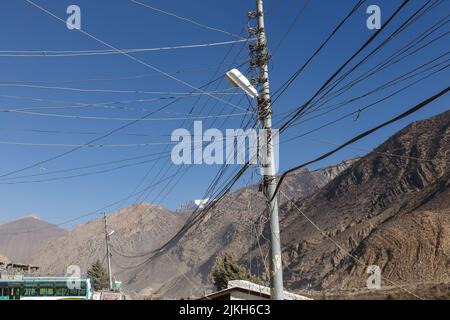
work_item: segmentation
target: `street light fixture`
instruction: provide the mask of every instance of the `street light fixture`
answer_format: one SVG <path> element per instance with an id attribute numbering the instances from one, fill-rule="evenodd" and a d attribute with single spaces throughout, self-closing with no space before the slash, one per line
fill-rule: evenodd
<path id="1" fill-rule="evenodd" d="M 240 71 L 236 69 L 232 69 L 226 73 L 227 78 L 234 87 L 238 87 L 242 89 L 246 94 L 253 98 L 257 98 L 258 96 L 258 92 L 256 89 L 250 82 Z"/>

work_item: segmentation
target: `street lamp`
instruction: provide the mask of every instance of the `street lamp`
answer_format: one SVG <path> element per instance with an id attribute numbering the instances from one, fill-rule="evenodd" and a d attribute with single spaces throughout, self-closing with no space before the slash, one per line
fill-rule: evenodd
<path id="1" fill-rule="evenodd" d="M 232 69 L 226 73 L 227 78 L 234 87 L 238 87 L 242 89 L 246 94 L 253 98 L 257 98 L 258 96 L 258 92 L 256 89 L 250 82 L 240 71 L 236 69 Z"/>
<path id="2" fill-rule="evenodd" d="M 271 299 L 284 300 L 283 277 L 282 270 L 281 247 L 278 208 L 278 200 L 275 192 L 276 188 L 275 161 L 273 148 L 272 131 L 272 122 L 270 101 L 270 94 L 268 76 L 268 66 L 266 61 L 260 69 L 261 89 L 261 95 L 259 95 L 257 90 L 245 76 L 238 69 L 233 69 L 227 72 L 226 76 L 233 86 L 241 88 L 246 94 L 253 98 L 258 98 L 258 109 L 261 121 L 264 129 L 267 133 L 265 139 L 267 140 L 261 143 L 266 146 L 265 150 L 259 150 L 258 152 L 263 151 L 263 156 L 268 162 L 264 172 L 264 184 L 265 194 L 267 198 L 267 211 L 270 222 L 270 240 L 271 248 L 270 252 L 271 258 Z M 262 0 L 258 0 L 259 31 L 264 29 L 263 17 L 262 10 Z M 259 46 L 264 47 L 266 46 L 264 33 L 259 39 Z"/>

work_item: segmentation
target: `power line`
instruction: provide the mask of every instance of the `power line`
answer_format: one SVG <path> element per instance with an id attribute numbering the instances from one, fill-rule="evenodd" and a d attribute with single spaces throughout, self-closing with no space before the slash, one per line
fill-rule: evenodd
<path id="1" fill-rule="evenodd" d="M 169 157 L 172 153 L 170 152 L 163 151 L 161 152 L 152 153 L 139 156 L 104 162 L 78 167 L 66 169 L 57 170 L 28 175 L 16 176 L 11 178 L 1 179 L 0 184 L 16 184 L 31 183 L 53 181 L 69 179 L 93 175 L 100 173 L 106 173 L 117 170 L 134 166 L 148 163 L 152 162 Z M 160 157 L 154 158 L 147 160 L 134 163 L 106 169 L 87 173 L 83 173 L 75 175 L 44 179 L 39 180 L 11 181 L 7 180 L 14 180 L 34 177 L 54 175 L 54 174 L 82 170 L 97 167 L 104 166 L 146 158 L 151 157 L 149 156 L 161 155 Z M 201 149 L 202 146 L 194 147 L 193 150 Z M 94 147 L 102 147 L 100 144 Z M 112 147 L 112 145 L 107 145 L 107 147 Z M 216 140 L 219 142 L 225 140 Z"/>
<path id="2" fill-rule="evenodd" d="M 124 49 L 121 49 L 122 52 L 119 52 L 115 50 L 68 50 L 64 51 L 48 50 L 10 51 L 0 50 L 0 57 L 62 57 L 85 56 L 110 55 L 113 55 L 125 53 L 141 53 L 159 51 L 163 51 L 181 49 L 212 47 L 244 42 L 252 41 L 254 39 L 241 39 L 239 40 L 199 44 L 188 45 L 170 46 L 155 48 Z"/>
<path id="3" fill-rule="evenodd" d="M 181 100 L 184 97 L 180 97 L 163 106 L 158 109 L 148 113 L 138 120 L 133 121 L 129 122 L 106 133 L 87 142 L 85 146 L 96 142 L 101 140 L 137 123 L 141 120 L 147 118 L 153 114 L 160 111 Z M 55 160 L 63 157 L 79 150 L 84 147 L 76 147 L 72 149 L 62 153 L 43 160 L 39 161 L 27 166 L 0 175 L 0 179 L 17 173 L 19 173 L 29 169 L 37 167 L 41 165 Z M 214 82 L 218 80 L 216 79 L 211 81 L 202 87 L 205 87 Z"/>
<path id="4" fill-rule="evenodd" d="M 0 112 L 7 113 L 14 113 L 35 116 L 51 117 L 62 118 L 76 119 L 93 120 L 121 121 L 167 121 L 190 120 L 194 121 L 198 120 L 219 118 L 243 116 L 244 115 L 249 114 L 249 112 L 243 113 L 237 113 L 221 115 L 202 116 L 190 117 L 182 117 L 148 118 L 143 119 L 139 118 L 130 118 L 110 117 L 92 116 L 70 115 L 59 114 L 49 113 L 41 113 L 37 112 L 23 111 L 7 109 L 8 110 L 0 110 Z"/>
<path id="5" fill-rule="evenodd" d="M 434 6 L 440 2 L 437 1 L 429 7 L 425 7 L 433 0 L 430 0 L 422 6 L 415 12 L 399 27 L 388 37 L 379 45 L 354 66 L 344 74 L 337 79 L 331 79 L 330 83 L 326 84 L 321 90 L 328 90 L 322 96 L 319 100 L 325 97 L 341 82 L 352 73 L 359 68 L 366 62 L 375 54 L 381 50 L 384 46 L 395 38 L 409 26 L 416 21 Z M 383 27 L 384 27 L 393 20 L 395 16 L 403 9 L 401 5 L 397 10 L 388 20 L 379 31 L 382 31 Z M 335 74 L 337 76 L 343 69 L 343 68 Z M 406 5 L 406 1 L 404 4 Z"/>
<path id="6" fill-rule="evenodd" d="M 26 234 L 39 231 L 46 230 L 55 226 L 61 226 L 66 225 L 87 217 L 91 216 L 96 215 L 101 212 L 120 203 L 129 199 L 135 196 L 146 192 L 151 186 L 148 186 L 132 194 L 127 195 L 126 197 L 109 204 L 103 207 L 90 212 L 70 219 L 60 223 L 49 226 L 31 229 L 25 229 L 23 231 L 4 233 L 0 234 L 3 236 L 8 235 Z M 155 183 L 153 186 L 157 186 L 158 184 L 162 183 L 167 179 L 171 179 L 171 175 Z"/>
<path id="7" fill-rule="evenodd" d="M 25 146 L 48 147 L 55 147 L 72 148 L 76 147 L 99 148 L 127 148 L 144 147 L 162 145 L 172 145 L 178 142 L 154 142 L 135 144 L 87 144 L 89 145 L 83 144 L 62 144 L 54 143 L 56 144 L 44 143 L 19 142 L 9 141 L 0 141 L 0 145 L 12 145 Z"/>
<path id="8" fill-rule="evenodd" d="M 430 159 L 426 159 L 415 157 L 399 154 L 395 154 L 387 152 L 382 152 L 374 150 L 370 150 L 365 148 L 355 147 L 346 147 L 349 149 L 371 153 L 382 156 L 397 158 L 405 159 L 422 162 L 425 163 L 432 162 L 434 161 Z M 308 137 L 302 137 L 300 138 L 305 139 L 314 142 L 335 146 L 339 146 L 340 144 L 328 141 L 322 140 L 324 139 L 319 139 Z"/>
<path id="9" fill-rule="evenodd" d="M 329 84 L 335 79 L 344 68 L 378 36 L 390 23 L 406 5 L 411 0 L 403 0 L 402 4 L 401 4 L 387 20 L 380 29 L 371 36 L 351 57 L 347 59 L 345 63 L 340 66 L 333 74 L 306 103 L 299 107 L 295 113 L 291 116 L 287 122 L 280 127 L 280 132 L 282 132 L 299 117 L 302 113 L 307 107 L 322 91 L 326 89 Z M 299 74 L 297 71 L 292 78 L 288 81 L 288 85 L 283 88 L 277 98 L 279 98 L 283 93 L 295 79 Z M 354 66 L 353 70 L 356 68 Z M 360 5 L 361 3 L 357 3 Z M 376 50 L 375 49 L 372 53 Z M 360 65 L 361 63 L 357 64 Z"/>
<path id="10" fill-rule="evenodd" d="M 311 164 L 315 163 L 324 159 L 334 154 L 344 148 L 379 130 L 412 114 L 425 107 L 429 104 L 447 93 L 450 89 L 449 86 L 438 93 L 404 112 L 401 114 L 371 129 L 364 132 L 349 140 L 343 144 L 336 148 L 318 157 L 317 158 L 290 169 L 283 173 L 280 178 L 277 185 L 275 195 L 276 195 L 279 190 L 282 183 L 286 176 L 293 172 Z"/>
<path id="11" fill-rule="evenodd" d="M 58 90 L 80 92 L 86 92 L 109 93 L 137 94 L 162 95 L 181 95 L 185 96 L 208 95 L 244 95 L 241 93 L 228 92 L 235 88 L 233 88 L 222 91 L 206 92 L 181 92 L 159 91 L 130 90 L 104 89 L 95 89 L 79 88 L 67 87 L 47 86 L 26 84 L 4 83 L 0 83 L 0 87 L 12 87 L 31 88 L 35 89 Z"/>
<path id="12" fill-rule="evenodd" d="M 351 258 L 356 262 L 365 267 L 369 266 L 363 262 L 351 253 L 335 240 L 331 237 L 324 231 L 313 221 L 291 200 L 283 191 L 279 191 L 297 210 L 310 224 L 326 238 L 332 242 L 346 255 Z M 411 295 L 421 300 L 425 300 L 409 290 L 398 284 L 386 278 L 383 280 L 390 283 Z"/>
<path id="13" fill-rule="evenodd" d="M 13 180 L 33 177 L 42 176 L 53 175 L 59 173 L 64 173 L 74 171 L 87 169 L 101 166 L 105 166 L 129 161 L 142 159 L 157 155 L 170 155 L 166 152 L 157 152 L 155 153 L 151 153 L 138 156 L 134 157 L 130 157 L 121 159 L 98 163 L 77 167 L 65 169 L 50 171 L 43 172 L 41 173 L 33 174 L 18 176 L 11 178 L 2 179 L 2 181 L 9 180 Z"/>
<path id="14" fill-rule="evenodd" d="M 208 204 L 206 208 L 203 209 L 199 212 L 195 211 L 190 219 L 181 230 L 164 245 L 158 249 L 151 252 L 152 256 L 147 260 L 147 262 L 156 255 L 160 253 L 164 250 L 172 243 L 178 239 L 203 216 L 208 212 L 210 208 L 223 198 L 230 190 L 231 188 L 247 169 L 250 163 L 248 161 L 238 172 L 226 185 L 219 193 L 218 198 L 214 197 L 215 200 L 213 204 Z M 146 263 L 144 260 L 143 264 Z"/>
<path id="15" fill-rule="evenodd" d="M 168 159 L 164 165 L 158 173 L 156 177 L 162 176 L 166 175 L 169 171 L 172 165 L 167 166 L 169 163 Z M 158 197 L 160 197 L 169 186 L 172 181 L 170 179 L 162 189 L 156 197 L 155 202 Z M 143 178 L 140 183 L 141 185 L 145 181 L 151 172 L 154 168 L 156 164 L 154 164 L 149 170 Z M 211 98 L 208 97 L 201 109 L 199 113 L 201 113 L 207 106 Z M 231 54 L 233 47 L 231 47 L 222 60 L 222 62 L 225 62 L 228 56 Z M 170 189 L 173 190 L 177 184 L 181 181 L 181 178 L 187 173 L 187 169 L 183 174 L 179 176 L 178 180 L 176 181 L 175 186 Z M 243 45 L 238 52 L 233 61 L 236 61 L 242 52 L 245 46 Z M 216 86 L 215 91 L 219 88 L 224 79 L 222 76 Z M 200 96 L 196 101 L 193 107 L 191 108 L 190 113 L 194 111 L 195 106 L 200 102 Z M 211 110 L 207 114 L 211 114 L 212 109 L 216 107 L 218 103 L 217 99 L 214 105 L 209 109 Z M 214 72 L 213 78 L 218 75 L 220 67 Z M 244 32 L 245 26 L 240 30 L 240 36 Z M 150 190 L 147 195 L 143 196 L 145 200 L 150 194 Z M 184 120 L 180 127 L 183 127 L 186 122 Z M 238 103 L 239 105 L 242 101 L 242 97 Z M 228 118 L 228 116 L 224 121 L 222 127 Z M 225 109 L 225 105 L 220 112 L 220 113 Z M 211 126 L 216 122 L 215 118 Z M 179 174 L 181 167 L 177 171 Z M 167 192 L 164 198 L 169 194 Z M 163 171 L 164 168 L 166 168 L 164 172 Z M 191 168 L 192 166 L 188 167 Z"/>
<path id="16" fill-rule="evenodd" d="M 200 92 L 205 94 L 226 104 L 239 109 L 240 107 L 232 104 L 220 98 L 208 93 L 203 91 L 201 88 L 197 88 L 183 80 L 171 75 L 164 71 L 137 58 L 125 52 L 102 40 L 87 32 L 82 29 L 75 29 L 78 31 L 92 39 L 116 51 L 121 52 L 125 56 L 134 61 L 175 81 L 180 83 L 194 90 L 194 92 Z M 65 24 L 67 24 L 65 20 L 61 18 L 30 0 L 24 0 L 40 10 L 56 19 Z"/>
<path id="17" fill-rule="evenodd" d="M 301 6 L 299 11 L 290 25 L 286 31 L 280 39 L 275 48 L 273 51 L 273 55 L 275 55 L 276 54 L 283 43 L 293 29 L 295 25 L 303 14 L 305 10 L 311 1 L 312 0 L 305 0 L 304 4 Z"/>
<path id="18" fill-rule="evenodd" d="M 188 22 L 202 28 L 209 30 L 214 31 L 228 35 L 238 39 L 244 40 L 242 39 L 245 39 L 240 36 L 221 29 L 203 24 L 188 18 L 180 16 L 176 14 L 151 6 L 147 4 L 142 3 L 135 0 L 129 0 L 134 3 L 163 14 L 171 16 L 183 21 Z"/>
<path id="19" fill-rule="evenodd" d="M 200 214 L 194 214 L 192 218 L 190 220 L 188 224 L 186 224 L 180 232 L 172 238 L 172 240 L 176 240 L 180 235 L 187 231 L 190 227 L 197 222 L 212 205 L 208 205 L 207 209 L 202 210 Z M 248 164 L 246 164 L 233 178 L 220 193 L 221 193 L 221 198 L 228 192 L 230 187 L 236 182 L 239 177 L 248 166 Z M 165 248 L 172 242 L 170 240 L 166 245 L 157 250 L 152 251 L 152 253 L 156 254 Z M 149 260 L 142 262 L 145 263 L 149 261 Z M 218 202 L 213 202 L 216 203 Z"/>
<path id="20" fill-rule="evenodd" d="M 344 86 L 338 90 L 327 99 L 324 98 L 329 94 L 329 92 L 312 104 L 309 108 L 317 105 L 321 100 L 325 99 L 325 102 L 317 106 L 312 112 L 316 111 L 319 107 L 333 99 L 341 95 L 353 87 L 354 85 L 359 84 L 363 81 L 381 71 L 401 61 L 411 55 L 415 53 L 442 37 L 442 35 L 434 39 L 428 43 L 405 56 L 401 58 L 399 57 L 405 53 L 412 48 L 417 44 L 439 28 L 444 26 L 443 25 L 439 26 L 442 22 L 447 22 L 445 17 L 429 29 L 417 37 L 405 46 L 400 49 L 384 60 L 377 65 L 371 68 L 360 76 Z M 392 39 L 393 34 L 386 39 Z M 309 112 L 304 111 L 304 114 L 308 114 Z M 336 83 L 342 82 L 341 80 Z"/>
<path id="21" fill-rule="evenodd" d="M 318 105 L 314 111 L 304 113 L 305 115 L 321 110 L 326 110 L 319 114 L 290 125 L 290 127 L 294 127 L 327 114 L 366 97 L 372 94 L 402 82 L 409 78 L 414 77 L 440 66 L 446 62 L 441 62 L 429 68 L 416 73 L 400 81 L 397 79 L 400 79 L 414 71 L 421 68 L 427 64 L 423 65 L 381 86 L 361 95 L 339 103 L 322 108 L 318 108 L 324 104 Z M 346 114 L 339 118 L 321 126 L 296 137 L 301 137 L 316 131 L 354 115 L 358 117 L 367 109 L 368 109 L 395 96 L 430 77 L 439 73 L 447 69 L 450 65 L 446 64 L 439 69 L 429 73 L 409 84 L 371 103 L 359 108 L 355 111 Z M 290 140 L 296 139 L 294 138 Z"/>
<path id="22" fill-rule="evenodd" d="M 278 98 L 284 93 L 293 82 L 306 68 L 311 62 L 322 50 L 328 43 L 338 32 L 347 21 L 361 6 L 365 0 L 359 0 L 356 4 L 331 32 L 330 34 L 307 60 L 280 88 L 275 91 L 273 95 L 276 97 L 273 101 L 274 104 Z"/>
<path id="23" fill-rule="evenodd" d="M 44 81 L 42 80 L 38 81 L 34 80 L 34 81 L 29 80 L 9 81 L 2 81 L 8 83 L 17 83 L 40 84 L 60 84 L 75 83 L 92 82 L 115 81 L 141 79 L 158 75 L 160 76 L 161 74 L 157 72 L 148 72 L 150 73 L 142 74 L 125 76 L 117 77 L 103 77 L 80 79 L 67 80 L 51 81 Z M 222 66 L 214 65 L 216 66 L 212 66 L 200 68 L 182 69 L 175 71 L 167 72 L 174 75 L 176 74 L 197 72 L 208 71 Z M 222 65 L 230 66 L 235 65 L 235 63 L 226 63 Z M 244 62 L 240 62 L 239 64 Z"/>

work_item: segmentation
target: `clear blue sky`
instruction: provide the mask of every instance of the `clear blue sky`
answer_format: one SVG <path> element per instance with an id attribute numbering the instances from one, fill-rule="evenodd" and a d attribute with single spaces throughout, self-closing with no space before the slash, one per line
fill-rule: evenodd
<path id="1" fill-rule="evenodd" d="M 234 40 L 230 36 L 202 28 L 143 7 L 126 0 L 35 0 L 39 4 L 65 20 L 67 5 L 78 4 L 82 11 L 82 29 L 117 48 L 147 48 L 208 43 Z M 122 55 L 82 57 L 0 57 L 0 84 L 15 83 L 93 89 L 189 92 L 190 88 L 169 78 L 162 76 Z M 153 163 L 148 163 L 110 172 L 59 181 L 13 185 L 0 184 L 0 222 L 35 213 L 47 220 L 56 223 L 88 213 L 125 197 L 133 191 Z M 109 49 L 75 30 L 69 31 L 63 23 L 21 0 L 2 0 L 0 15 L 0 51 L 17 50 L 96 50 Z M 370 3 L 381 6 L 383 22 L 402 1 L 377 0 L 368 2 L 344 27 L 274 106 L 275 123 L 280 114 L 293 109 L 307 100 L 318 88 L 374 31 L 367 30 L 365 9 Z M 271 86 L 274 91 L 306 60 L 357 1 L 343 0 L 312 0 L 271 61 Z M 18 114 L 0 113 L 0 141 L 43 144 L 82 144 L 125 123 L 120 121 L 79 119 Z M 352 117 L 311 134 L 311 138 L 339 143 L 400 113 L 446 87 L 449 75 L 447 70 L 431 77 L 408 90 L 362 113 L 356 122 Z M 93 103 L 155 98 L 159 96 L 136 93 L 79 92 L 39 88 L 0 86 L 0 109 L 67 106 L 72 102 Z M 254 1 L 231 0 L 223 1 L 200 0 L 192 1 L 171 0 L 165 1 L 141 0 L 151 5 L 238 35 L 247 22 L 246 12 L 254 8 Z M 194 72 L 179 72 L 176 77 L 194 86 L 200 86 L 211 80 L 217 68 L 204 68 L 218 66 L 231 46 L 153 52 L 134 54 L 138 58 L 166 72 L 200 69 Z M 30 175 L 144 155 L 165 150 L 162 145 L 144 147 L 112 148 L 86 148 L 17 175 Z M 448 38 L 443 38 L 380 74 L 360 84 L 331 103 L 339 102 L 361 94 L 448 51 Z M 176 186 L 173 180 L 162 203 L 166 208 L 175 209 L 181 203 L 202 196 L 219 166 L 194 166 Z M 183 122 L 179 121 L 150 121 L 138 123 L 95 144 L 139 144 L 151 142 L 170 142 L 169 134 Z M 0 145 L 0 175 L 67 151 L 69 147 L 16 145 Z M 270 48 L 275 48 L 303 4 L 304 0 L 266 1 L 267 28 Z M 385 58 L 449 13 L 449 2 L 445 2 L 437 9 L 431 11 L 364 65 L 359 74 Z M 135 109 L 120 110 L 108 108 L 82 109 L 40 109 L 35 112 L 96 117 L 138 118 L 145 114 L 141 109 L 151 110 L 166 104 L 168 100 L 141 103 L 131 102 L 123 106 Z M 281 171 L 320 155 L 334 146 L 300 139 L 281 145 Z M 371 150 L 391 135 L 412 121 L 423 119 L 447 110 L 450 101 L 447 96 L 423 110 L 357 143 L 355 147 Z M 317 127 L 389 94 L 418 78 L 414 78 L 397 86 L 373 95 L 329 114 L 288 130 L 282 140 Z M 214 115 L 242 112 L 203 97 L 193 110 L 195 115 Z M 197 99 L 189 97 L 153 117 L 173 117 L 188 113 Z M 381 35 L 375 45 L 425 2 L 413 0 Z M 367 152 L 347 149 L 316 165 L 312 169 L 332 164 Z M 156 182 L 166 162 L 165 158 L 158 162 L 143 186 Z M 247 48 L 239 55 L 242 44 L 236 44 L 229 55 L 228 62 L 246 60 Z M 239 128 L 242 117 L 231 117 L 222 128 Z M 112 81 L 68 82 L 64 81 L 119 77 L 128 78 Z M 204 120 L 204 127 L 219 127 L 224 121 Z M 111 207 L 107 211 L 130 205 L 136 197 Z M 61 174 L 68 175 L 115 167 L 110 166 Z M 69 101 L 65 104 L 31 100 L 26 98 Z M 161 188 L 148 195 L 147 201 L 153 202 Z M 229 85 L 225 80 L 218 89 L 227 89 Z M 221 75 L 231 67 L 225 66 L 218 70 Z M 233 97 L 233 103 L 238 104 L 241 97 Z M 239 106 L 248 107 L 245 98 Z M 248 174 L 239 185 L 250 180 Z M 44 133 L 31 130 L 48 130 L 53 132 Z M 169 176 L 179 168 L 171 167 Z M 23 100 L 6 96 L 21 96 Z M 183 127 L 190 128 L 190 120 Z M 435 35 L 448 31 L 441 29 Z M 213 85 L 206 90 L 215 90 Z"/>

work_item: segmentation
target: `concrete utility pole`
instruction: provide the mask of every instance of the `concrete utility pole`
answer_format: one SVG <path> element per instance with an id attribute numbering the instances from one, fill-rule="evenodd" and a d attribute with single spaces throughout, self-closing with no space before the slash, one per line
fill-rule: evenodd
<path id="1" fill-rule="evenodd" d="M 267 44 L 264 21 L 263 0 L 256 0 L 257 12 L 256 11 L 258 39 L 258 64 L 260 69 L 259 80 L 261 84 L 261 90 L 258 101 L 258 107 L 260 119 L 263 123 L 263 127 L 267 132 L 267 144 L 266 149 L 267 153 L 266 157 L 267 165 L 264 177 L 264 189 L 268 204 L 268 211 L 270 223 L 271 241 L 271 259 L 270 263 L 271 269 L 271 296 L 273 300 L 284 300 L 283 276 L 282 271 L 281 246 L 278 210 L 278 199 L 275 195 L 276 183 L 276 177 L 273 144 L 271 129 L 272 129 L 272 117 L 268 65 L 268 53 Z"/>
<path id="2" fill-rule="evenodd" d="M 109 248 L 109 235 L 107 223 L 107 218 L 106 213 L 103 213 L 104 217 L 104 222 L 105 236 L 106 250 L 108 269 L 109 288 L 112 292 L 113 288 L 112 274 L 111 261 L 111 256 Z"/>

